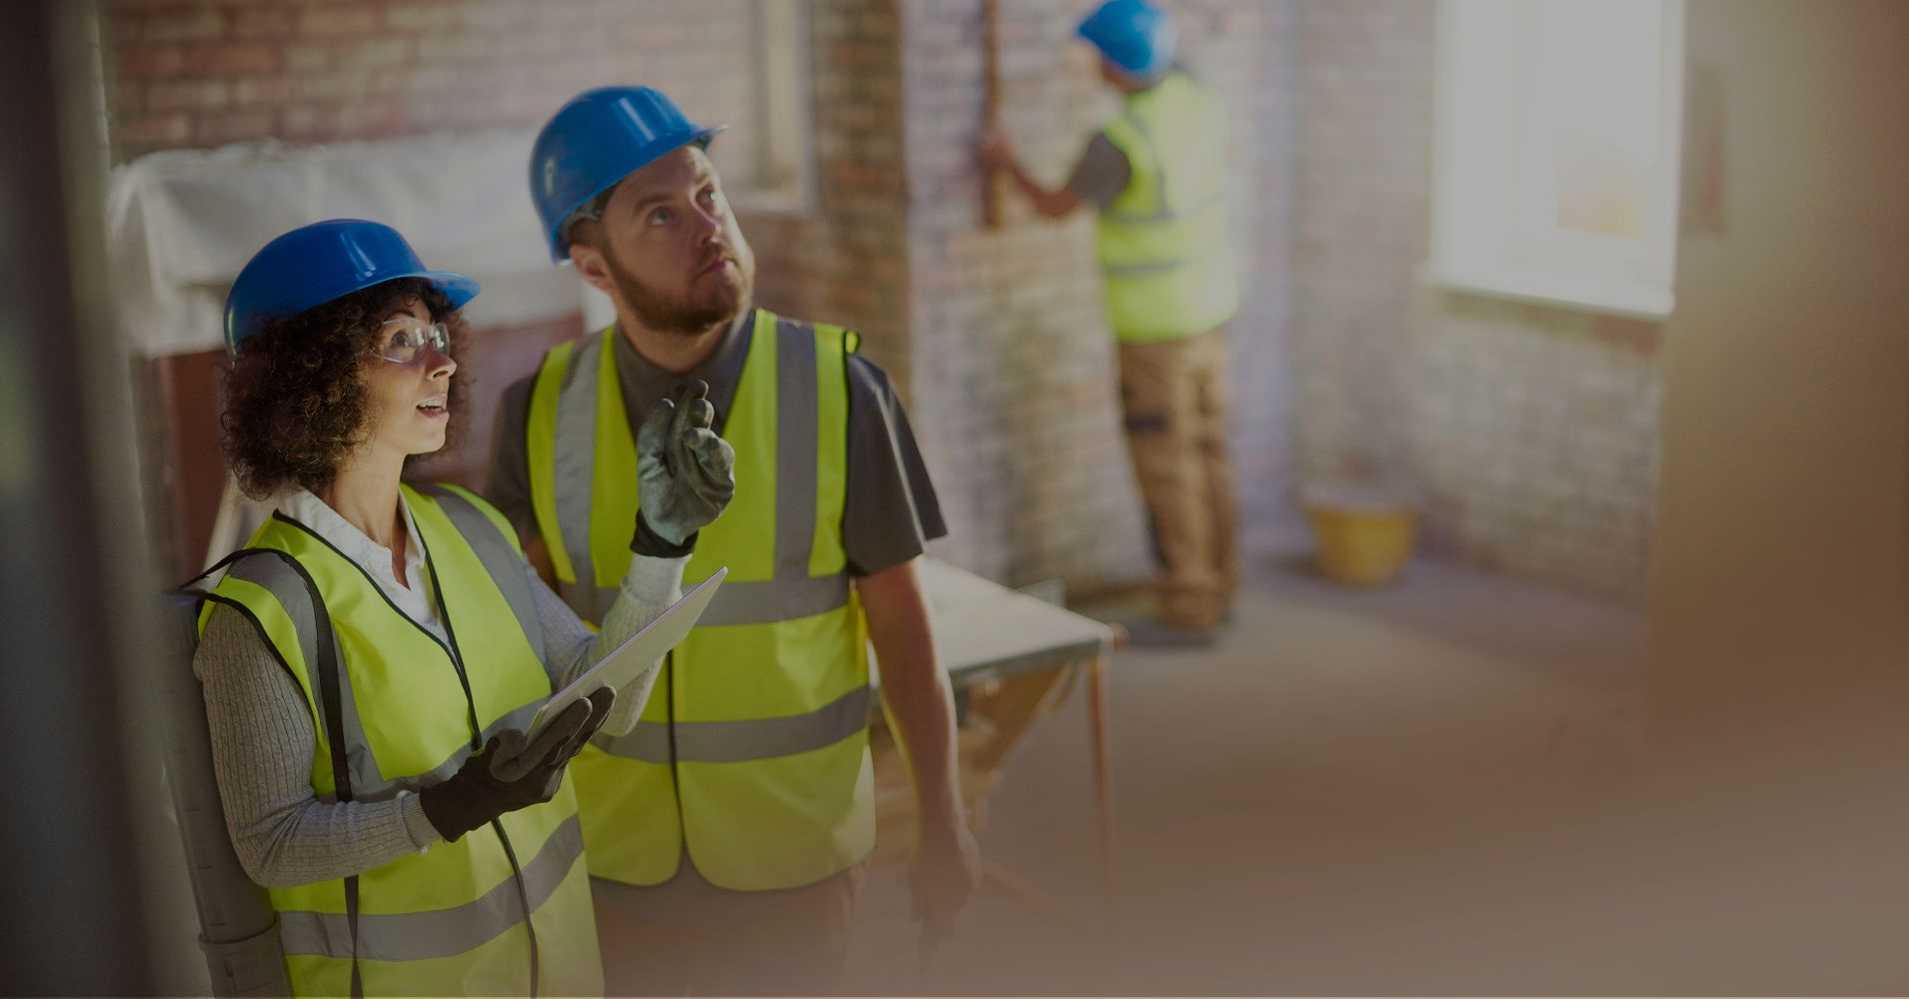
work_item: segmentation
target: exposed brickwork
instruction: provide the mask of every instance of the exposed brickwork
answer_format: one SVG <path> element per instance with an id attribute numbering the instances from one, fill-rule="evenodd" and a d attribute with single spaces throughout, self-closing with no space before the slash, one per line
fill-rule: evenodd
<path id="1" fill-rule="evenodd" d="M 1427 546 L 1474 561 L 1624 596 L 1640 592 L 1655 471 L 1657 327 L 1416 290 L 1428 236 L 1433 5 L 1416 0 L 1174 0 L 1189 63 L 1222 92 L 1233 111 L 1233 198 L 1250 293 L 1234 330 L 1237 453 L 1249 541 L 1286 522 L 1295 481 L 1351 474 L 1396 475 L 1424 490 Z M 856 326 L 907 396 L 955 534 L 940 553 L 1000 579 L 1061 575 L 1087 584 L 1146 572 L 1145 532 L 1118 428 L 1111 352 L 1092 260 L 1091 223 L 1041 223 L 1009 191 L 1004 229 L 984 230 L 973 148 L 981 117 L 980 0 L 816 0 L 812 14 L 817 198 L 813 211 L 745 214 L 760 263 L 760 300 L 792 314 Z M 615 0 L 355 0 L 345 3 L 111 0 L 114 138 L 119 155 L 264 138 L 317 142 L 537 122 L 580 88 L 631 79 L 665 87 L 702 119 L 738 123 L 715 147 L 733 186 L 754 161 L 749 0 L 631 4 Z M 1005 123 L 1038 173 L 1057 181 L 1112 102 L 1070 29 L 1091 0 L 1000 0 Z"/>
<path id="2" fill-rule="evenodd" d="M 155 149 L 214 146 L 231 141 L 271 137 L 300 142 L 371 139 L 448 129 L 533 126 L 580 89 L 612 82 L 649 82 L 678 94 L 690 114 L 716 121 L 746 122 L 751 96 L 745 62 L 753 14 L 750 0 L 698 0 L 694 3 L 630 3 L 619 0 L 357 0 L 353 2 L 213 0 L 108 0 L 115 154 L 122 161 Z M 723 141 L 722 157 L 737 164 L 753 163 L 753 137 L 741 128 Z"/>
<path id="3" fill-rule="evenodd" d="M 302 143 L 383 138 L 446 129 L 537 125 L 574 92 L 608 82 L 641 82 L 664 88 L 697 119 L 735 124 L 712 149 L 732 187 L 746 186 L 756 150 L 750 122 L 752 0 L 640 3 L 623 0 L 377 0 L 357 3 L 111 0 L 112 136 L 121 160 L 154 150 L 269 138 Z M 907 247 L 901 137 L 902 95 L 896 0 L 817 0 L 814 6 L 817 202 L 810 212 L 744 212 L 743 223 L 759 258 L 759 300 L 789 314 L 852 326 L 865 334 L 865 352 L 889 369 L 905 393 L 909 386 Z M 474 380 L 473 424 L 464 447 L 435 461 L 431 473 L 478 484 L 488 452 L 491 403 L 517 369 L 528 370 L 543 345 L 577 328 L 571 315 L 483 332 L 465 369 Z M 207 412 L 214 402 L 206 392 L 176 401 L 173 424 L 191 433 L 190 449 L 212 448 Z M 200 536 L 211 519 L 204 488 L 180 494 L 181 523 Z M 212 364 L 211 355 L 176 360 L 197 371 Z M 205 540 L 198 535 L 175 547 L 195 553 Z"/>
<path id="4" fill-rule="evenodd" d="M 814 213 L 753 213 L 742 219 L 758 259 L 758 298 L 768 307 L 796 316 L 849 326 L 864 334 L 863 352 L 884 367 L 905 395 L 910 387 L 911 353 L 908 332 L 908 247 L 905 237 L 906 191 L 900 136 L 903 111 L 897 0 L 816 0 L 812 14 L 817 192 Z"/>
<path id="5" fill-rule="evenodd" d="M 1102 317 L 1088 222 L 1048 226 L 1013 203 L 1003 232 L 982 232 L 973 149 L 981 113 L 979 0 L 817 0 L 812 10 L 817 201 L 812 212 L 745 213 L 744 223 L 759 257 L 759 299 L 774 309 L 861 329 L 868 354 L 888 368 L 908 400 L 954 532 L 940 553 L 1002 579 L 1060 575 L 1085 583 L 1145 574 L 1147 545 L 1116 416 L 1111 346 Z M 602 82 L 638 80 L 664 87 L 700 118 L 746 124 L 753 83 L 746 62 L 751 0 L 635 4 L 614 0 L 360 0 L 348 3 L 113 0 L 114 132 L 119 155 L 259 138 L 317 142 L 538 122 L 573 92 Z M 1188 51 L 1240 112 L 1235 157 L 1242 218 L 1280 217 L 1291 106 L 1286 94 L 1267 95 L 1268 82 L 1290 78 L 1284 59 L 1261 59 L 1260 44 L 1285 45 L 1292 0 L 1188 0 L 1177 4 Z M 1003 0 L 1001 41 L 1008 123 L 1046 174 L 1058 176 L 1112 102 L 1094 77 L 1092 55 L 1070 35 L 1086 1 Z M 1240 331 L 1241 463 L 1249 502 L 1283 493 L 1267 487 L 1284 448 L 1275 405 L 1286 270 L 1281 240 L 1242 226 L 1241 238 L 1263 274 Z M 753 161 L 752 129 L 740 126 L 719 139 L 715 154 L 730 175 Z M 470 454 L 448 460 L 467 475 Z"/>
<path id="6" fill-rule="evenodd" d="M 1146 534 L 1118 421 L 1112 342 L 1103 317 L 1088 220 L 1052 224 L 1032 217 L 1019 195 L 1004 191 L 1005 221 L 999 232 L 984 228 L 974 149 L 983 114 L 980 0 L 903 0 L 908 106 L 906 125 L 916 418 L 957 541 L 944 554 L 985 574 L 1018 581 L 1053 575 L 1088 584 L 1148 574 Z M 1258 224 L 1281 198 L 1280 144 L 1288 137 L 1277 115 L 1286 104 L 1265 94 L 1282 77 L 1259 53 L 1284 27 L 1291 4 L 1218 0 L 1174 3 L 1189 60 L 1220 90 L 1235 113 L 1233 163 L 1247 269 L 1285 269 L 1283 252 L 1265 253 Z M 1001 0 L 999 30 L 1004 123 L 1032 168 L 1052 183 L 1062 178 L 1086 138 L 1116 106 L 1094 73 L 1095 58 L 1071 33 L 1090 3 Z M 1277 475 L 1281 432 L 1265 415 L 1280 396 L 1277 345 L 1284 281 L 1250 282 L 1254 292 L 1240 323 L 1239 395 L 1245 400 L 1235 444 L 1255 494 Z"/>

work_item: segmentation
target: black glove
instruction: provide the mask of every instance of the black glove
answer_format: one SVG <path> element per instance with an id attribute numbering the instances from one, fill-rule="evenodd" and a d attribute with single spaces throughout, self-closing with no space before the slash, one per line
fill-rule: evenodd
<path id="1" fill-rule="evenodd" d="M 453 777 L 418 792 L 427 819 L 446 841 L 452 841 L 506 813 L 552 800 L 561 785 L 565 765 L 589 740 L 606 719 L 614 700 L 614 691 L 606 687 L 573 704 L 551 721 L 527 747 L 523 733 L 511 728 L 494 735 L 481 752 L 471 756 Z"/>

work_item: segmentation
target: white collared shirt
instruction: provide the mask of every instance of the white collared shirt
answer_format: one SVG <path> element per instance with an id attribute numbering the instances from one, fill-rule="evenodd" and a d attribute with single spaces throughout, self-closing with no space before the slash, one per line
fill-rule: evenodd
<path id="1" fill-rule="evenodd" d="M 277 510 L 308 527 L 349 559 L 365 570 L 384 595 L 402 612 L 442 641 L 446 638 L 437 613 L 434 595 L 430 590 L 424 550 L 409 507 L 400 492 L 401 526 L 406 532 L 402 585 L 393 572 L 392 552 L 378 544 L 346 520 L 321 499 L 300 486 L 281 496 L 277 504 Z"/>

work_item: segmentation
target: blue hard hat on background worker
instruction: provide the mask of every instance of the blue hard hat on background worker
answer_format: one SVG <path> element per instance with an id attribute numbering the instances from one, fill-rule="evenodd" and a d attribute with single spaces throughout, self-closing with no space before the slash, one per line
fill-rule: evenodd
<path id="1" fill-rule="evenodd" d="M 1171 66 L 1177 38 L 1172 22 L 1164 11 L 1145 0 L 1108 0 L 1079 24 L 1077 34 L 1097 48 L 1107 60 L 1134 77 L 1146 79 L 1159 75 Z"/>
<path id="2" fill-rule="evenodd" d="M 460 308 L 479 293 L 478 283 L 465 275 L 428 269 L 402 235 L 386 224 L 360 219 L 334 219 L 302 226 L 277 237 L 260 249 L 239 272 L 226 299 L 224 327 L 228 350 L 235 355 L 241 342 L 260 331 L 269 320 L 292 316 L 372 286 L 404 278 L 422 278 L 447 297 L 452 310 Z"/>
<path id="3" fill-rule="evenodd" d="M 529 166 L 531 193 L 555 263 L 568 260 L 569 242 L 563 228 L 573 213 L 632 173 L 671 152 L 692 143 L 704 148 L 725 126 L 706 127 L 693 123 L 664 93 L 644 86 L 612 86 L 588 90 L 566 103 L 540 131 L 534 143 Z"/>

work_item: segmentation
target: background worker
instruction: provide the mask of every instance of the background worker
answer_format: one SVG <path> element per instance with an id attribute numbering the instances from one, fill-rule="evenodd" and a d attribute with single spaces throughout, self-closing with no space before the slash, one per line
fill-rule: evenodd
<path id="1" fill-rule="evenodd" d="M 1081 22 L 1076 33 L 1099 51 L 1101 77 L 1121 97 L 1122 111 L 1089 139 L 1065 186 L 1049 190 L 1026 171 L 1003 133 L 990 130 L 979 151 L 986 167 L 1006 171 L 1042 217 L 1059 219 L 1087 206 L 1094 209 L 1107 319 L 1117 339 L 1121 403 L 1132 460 L 1164 571 L 1158 581 L 1162 627 L 1138 623 L 1131 630 L 1138 643 L 1207 642 L 1230 611 L 1239 580 L 1233 471 L 1228 453 L 1227 325 L 1238 307 L 1236 261 L 1227 230 L 1223 185 L 1227 160 L 1223 112 L 1214 94 L 1174 63 L 1175 31 L 1167 14 L 1145 0 L 1109 0 Z"/>
<path id="2" fill-rule="evenodd" d="M 865 861 L 875 842 L 866 649 L 871 639 L 880 661 L 883 699 L 910 764 L 920 805 L 921 836 L 912 879 L 917 910 L 930 925 L 944 928 L 966 901 L 979 866 L 958 789 L 952 693 L 936 659 L 915 563 L 927 540 L 945 533 L 936 498 L 900 404 L 883 371 L 856 353 L 859 337 L 839 327 L 783 318 L 753 303 L 754 259 L 704 148 L 718 130 L 693 125 L 667 96 L 646 87 L 609 87 L 582 93 L 559 110 L 536 139 L 530 169 L 531 192 L 555 261 L 566 261 L 616 305 L 615 325 L 550 350 L 536 374 L 506 392 L 490 494 L 519 526 L 571 605 L 589 617 L 629 554 L 614 526 L 639 506 L 633 430 L 645 406 L 688 378 L 707 381 L 720 432 L 736 450 L 736 494 L 724 516 L 681 543 L 692 584 L 724 564 L 731 572 L 699 628 L 670 656 L 658 692 L 633 733 L 586 750 L 576 766 L 612 992 L 820 991 L 831 988 L 843 966 Z"/>

